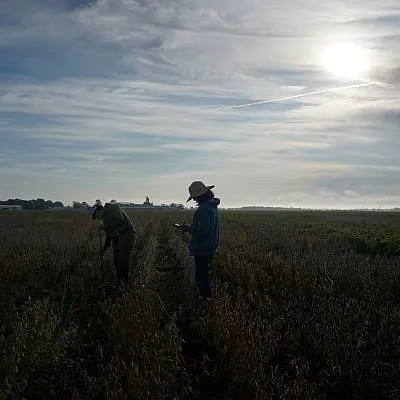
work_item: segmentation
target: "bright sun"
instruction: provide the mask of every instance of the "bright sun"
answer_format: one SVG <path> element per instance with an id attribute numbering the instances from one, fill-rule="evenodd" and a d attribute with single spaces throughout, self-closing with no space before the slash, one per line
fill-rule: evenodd
<path id="1" fill-rule="evenodd" d="M 362 80 L 366 79 L 369 67 L 368 58 L 367 60 L 366 53 L 361 48 L 353 44 L 347 43 L 339 43 L 330 46 L 325 49 L 322 55 L 322 63 L 328 71 L 342 78 Z"/>

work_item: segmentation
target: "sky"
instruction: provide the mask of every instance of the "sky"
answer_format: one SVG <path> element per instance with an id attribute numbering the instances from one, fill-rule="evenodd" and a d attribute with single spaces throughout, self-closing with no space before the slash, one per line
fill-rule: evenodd
<path id="1" fill-rule="evenodd" d="M 2 0 L 0 6 L 0 198 L 45 198 L 70 204 L 74 201 L 143 201 L 147 194 L 154 203 L 186 202 L 189 185 L 195 179 L 214 186 L 223 207 L 254 205 L 327 208 L 397 207 L 400 191 L 400 106 L 398 99 L 400 76 L 400 6 L 397 0 L 336 0 L 329 2 L 313 0 L 76 0 Z M 332 53 L 333 45 L 343 50 Z M 344 46 L 354 46 L 347 53 Z"/>

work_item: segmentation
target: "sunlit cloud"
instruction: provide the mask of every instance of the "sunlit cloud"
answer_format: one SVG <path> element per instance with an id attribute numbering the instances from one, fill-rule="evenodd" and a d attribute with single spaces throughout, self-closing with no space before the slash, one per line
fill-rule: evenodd
<path id="1" fill-rule="evenodd" d="M 238 0 L 191 1 L 167 0 L 161 3 L 148 0 L 48 1 L 6 0 L 0 15 L 0 198 L 47 195 L 64 201 L 104 199 L 141 200 L 147 193 L 155 202 L 182 201 L 187 197 L 187 185 L 196 178 L 214 183 L 225 206 L 250 204 L 331 207 L 395 205 L 400 186 L 396 177 L 400 164 L 396 151 L 399 147 L 398 128 L 399 124 L 398 87 L 400 81 L 399 18 L 397 1 L 387 0 L 380 2 L 364 1 L 323 3 L 312 0 L 244 3 Z M 329 67 L 321 61 L 324 50 L 343 42 L 363 50 L 368 64 L 368 79 L 353 74 L 356 68 L 363 70 L 363 60 L 359 66 L 343 64 L 338 54 L 332 54 Z"/>

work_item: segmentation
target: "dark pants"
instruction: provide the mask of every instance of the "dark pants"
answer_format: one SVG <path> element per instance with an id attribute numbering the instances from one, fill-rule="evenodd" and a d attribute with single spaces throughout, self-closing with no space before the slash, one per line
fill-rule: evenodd
<path id="1" fill-rule="evenodd" d="M 136 234 L 132 231 L 121 234 L 119 237 L 112 240 L 113 254 L 113 261 L 116 268 L 118 283 L 119 285 L 122 279 L 126 284 L 128 281 L 128 277 L 130 269 L 130 263 L 131 255 L 135 242 L 136 238 Z"/>
<path id="2" fill-rule="evenodd" d="M 195 279 L 199 292 L 200 298 L 211 298 L 212 272 L 212 256 L 208 255 L 204 256 L 196 256 L 194 257 L 196 269 L 195 272 Z"/>

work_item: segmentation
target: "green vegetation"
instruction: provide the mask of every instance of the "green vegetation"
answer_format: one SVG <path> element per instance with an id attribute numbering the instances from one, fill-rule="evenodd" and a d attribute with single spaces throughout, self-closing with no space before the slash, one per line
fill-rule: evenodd
<path id="1" fill-rule="evenodd" d="M 253 213 L 222 212 L 221 248 L 215 260 L 215 292 L 207 313 L 196 301 L 193 279 L 194 267 L 187 250 L 187 237 L 172 228 L 171 222 L 186 222 L 191 216 L 190 212 L 163 212 L 137 211 L 131 212 L 138 230 L 138 241 L 134 256 L 136 273 L 129 290 L 122 294 L 113 287 L 115 279 L 111 253 L 107 253 L 105 283 L 100 278 L 97 237 L 86 214 L 78 212 L 53 212 L 0 213 L 0 399 L 311 399 L 398 399 L 400 395 L 400 213 L 270 211 Z"/>

